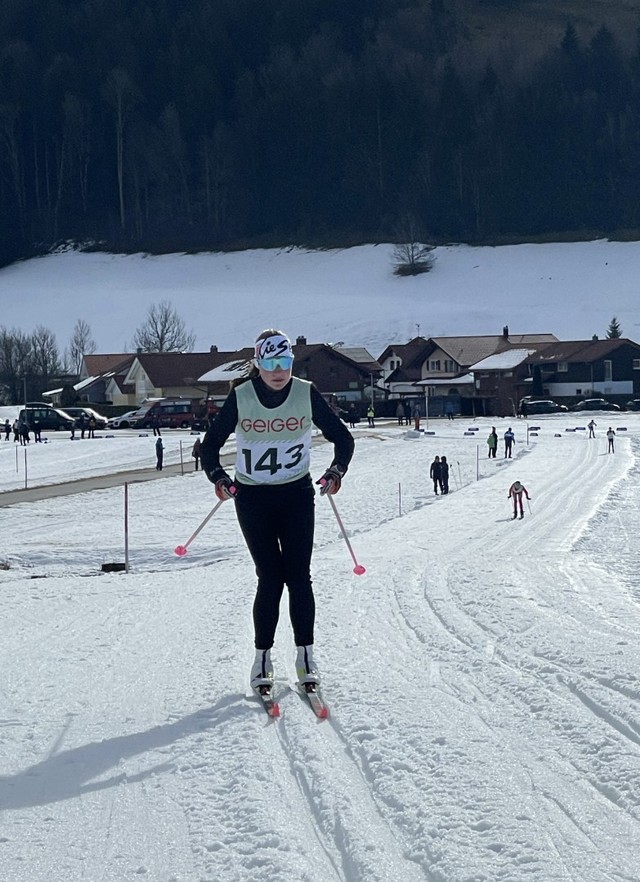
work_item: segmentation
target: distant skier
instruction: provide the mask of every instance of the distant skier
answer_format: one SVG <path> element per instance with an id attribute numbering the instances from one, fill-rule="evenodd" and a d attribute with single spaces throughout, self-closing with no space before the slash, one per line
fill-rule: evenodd
<path id="1" fill-rule="evenodd" d="M 588 438 L 595 438 L 595 434 L 594 430 L 597 425 L 593 419 L 588 423 L 589 435 L 588 433 Z"/>
<path id="2" fill-rule="evenodd" d="M 524 518 L 523 501 L 523 495 L 525 495 L 528 501 L 530 497 L 526 488 L 520 481 L 515 481 L 509 489 L 508 498 L 513 498 L 513 502 L 514 510 L 512 519 L 515 519 L 518 515 L 518 507 L 520 512 L 520 519 Z"/>
<path id="3" fill-rule="evenodd" d="M 607 453 L 614 453 L 614 439 L 616 434 L 612 427 L 609 427 L 606 435 L 608 442 L 608 446 Z"/>

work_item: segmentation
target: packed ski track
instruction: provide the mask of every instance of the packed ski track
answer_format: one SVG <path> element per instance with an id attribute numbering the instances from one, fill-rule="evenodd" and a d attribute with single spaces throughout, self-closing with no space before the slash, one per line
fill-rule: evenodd
<path id="1" fill-rule="evenodd" d="M 316 647 L 331 717 L 320 722 L 294 687 L 294 655 L 285 599 L 274 654 L 281 718 L 270 719 L 247 687 L 252 648 L 251 610 L 255 577 L 231 504 L 224 506 L 181 559 L 172 554 L 215 504 L 211 486 L 200 473 L 129 485 L 131 573 L 98 574 L 102 562 L 122 560 L 123 491 L 115 488 L 0 508 L 0 738 L 0 879 L 12 882 L 250 882 L 638 882 L 640 845 L 640 592 L 638 573 L 640 414 L 602 416 L 617 429 L 616 454 L 607 454 L 602 425 L 595 440 L 586 439 L 584 416 L 540 418 L 537 433 L 515 420 L 515 459 L 487 459 L 488 420 L 432 422 L 429 436 L 390 424 L 356 428 L 356 453 L 336 503 L 366 576 L 357 577 L 328 501 L 316 498 L 317 528 L 313 572 L 318 608 Z M 59 437 L 30 451 L 31 473 L 52 484 L 77 477 L 74 455 L 83 475 L 113 469 L 113 449 L 132 469 L 148 459 L 150 440 L 124 435 L 80 448 Z M 0 490 L 16 489 L 21 478 L 13 446 L 0 441 Z M 435 497 L 428 475 L 431 460 L 442 453 L 451 462 L 450 495 Z M 523 520 L 512 521 L 508 487 L 518 477 L 532 495 Z M 319 443 L 312 451 L 312 474 L 320 475 L 330 460 L 330 449 Z M 164 442 L 175 462 L 178 433 Z"/>

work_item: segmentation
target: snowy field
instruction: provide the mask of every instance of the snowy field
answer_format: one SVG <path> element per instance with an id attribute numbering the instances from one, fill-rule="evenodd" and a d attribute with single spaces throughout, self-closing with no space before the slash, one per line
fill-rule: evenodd
<path id="1" fill-rule="evenodd" d="M 552 333 L 563 340 L 604 337 L 613 315 L 619 319 L 624 337 L 640 339 L 638 311 L 638 269 L 640 265 L 640 242 L 600 242 L 530 244 L 496 247 L 444 246 L 436 248 L 434 270 L 414 278 L 399 278 L 393 274 L 393 245 L 367 245 L 335 251 L 253 250 L 234 253 L 177 254 L 157 256 L 64 252 L 22 262 L 0 269 L 0 325 L 30 333 L 40 324 L 55 332 L 61 352 L 66 348 L 77 318 L 88 322 L 100 353 L 131 351 L 134 332 L 144 322 L 149 306 L 169 300 L 196 338 L 195 351 L 208 351 L 210 345 L 233 350 L 249 345 L 264 327 L 281 327 L 293 338 L 303 334 L 309 341 L 366 346 L 376 358 L 390 343 L 404 343 L 415 336 L 499 335 L 506 324 L 513 334 Z"/>
<path id="2" fill-rule="evenodd" d="M 366 575 L 357 577 L 327 500 L 318 498 L 314 582 L 318 601 L 317 650 L 332 716 L 320 723 L 292 690 L 294 652 L 285 606 L 274 652 L 283 717 L 273 722 L 246 692 L 252 652 L 251 610 L 255 577 L 229 501 L 180 559 L 173 555 L 215 503 L 211 486 L 200 473 L 130 485 L 130 574 L 100 574 L 101 563 L 123 560 L 123 489 L 119 488 L 0 508 L 0 579 L 0 879 L 15 882 L 532 882 L 638 882 L 640 846 L 640 604 L 639 553 L 640 414 L 596 415 L 597 439 L 586 439 L 586 416 L 539 417 L 527 444 L 526 423 L 515 420 L 515 459 L 487 459 L 488 420 L 430 421 L 434 435 L 415 437 L 393 424 L 358 429 L 355 458 L 336 502 Z M 130 433 L 73 443 L 64 434 L 27 452 L 34 485 L 153 464 L 153 440 Z M 450 496 L 434 497 L 427 470 L 434 456 L 443 453 L 452 465 Z M 21 486 L 13 442 L 0 441 L 0 491 Z M 523 480 L 533 498 L 523 521 L 511 521 L 507 489 L 514 479 Z M 318 477 L 332 459 L 321 443 L 312 450 L 312 472 Z M 618 430 L 615 455 L 607 455 L 604 432 L 609 424 Z M 171 458 L 190 436 L 165 433 Z M 510 422 L 497 420 L 500 439 Z"/>

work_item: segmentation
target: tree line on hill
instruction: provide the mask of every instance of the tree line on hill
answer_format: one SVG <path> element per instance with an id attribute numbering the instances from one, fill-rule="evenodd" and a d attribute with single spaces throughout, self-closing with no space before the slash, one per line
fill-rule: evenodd
<path id="1" fill-rule="evenodd" d="M 552 46 L 532 45 L 516 33 L 508 49 L 470 51 L 465 21 L 443 0 L 189 0 L 7 0 L 0 5 L 0 262 L 35 253 L 67 239 L 120 250 L 166 251 L 283 244 L 349 244 L 356 241 L 402 240 L 407 217 L 418 220 L 423 241 L 494 241 L 578 230 L 605 232 L 640 229 L 640 43 L 623 45 L 605 26 L 584 41 L 569 23 Z"/>

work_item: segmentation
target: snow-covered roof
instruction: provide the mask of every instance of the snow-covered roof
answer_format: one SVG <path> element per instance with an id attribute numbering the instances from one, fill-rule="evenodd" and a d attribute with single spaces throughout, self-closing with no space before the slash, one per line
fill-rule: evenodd
<path id="1" fill-rule="evenodd" d="M 199 383 L 209 383 L 225 381 L 229 381 L 246 376 L 251 366 L 251 362 L 244 359 L 223 363 L 197 378 Z"/>
<path id="2" fill-rule="evenodd" d="M 452 386 L 469 385 L 474 383 L 474 378 L 473 374 L 469 373 L 458 377 L 440 378 L 429 378 L 419 381 L 414 384 L 416 386 Z"/>
<path id="3" fill-rule="evenodd" d="M 527 359 L 533 350 L 525 349 L 510 349 L 489 356 L 472 365 L 471 370 L 511 370 Z"/>

